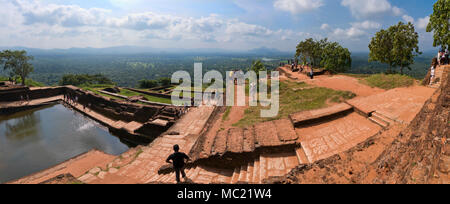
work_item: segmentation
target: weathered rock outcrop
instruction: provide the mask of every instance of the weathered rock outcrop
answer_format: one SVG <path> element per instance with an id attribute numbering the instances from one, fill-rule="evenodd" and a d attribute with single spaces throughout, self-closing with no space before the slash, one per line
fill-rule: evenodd
<path id="1" fill-rule="evenodd" d="M 295 168 L 285 176 L 266 179 L 264 183 L 446 183 L 450 183 L 450 149 L 449 144 L 450 128 L 449 124 L 450 116 L 450 83 L 449 66 L 447 66 L 442 76 L 441 85 L 408 126 L 398 124 L 345 152 L 311 164 L 303 164 Z"/>
<path id="2" fill-rule="evenodd" d="M 447 69 L 447 73 L 444 73 L 442 85 L 433 96 L 426 104 L 407 129 L 388 147 L 375 164 L 377 176 L 374 180 L 375 183 L 449 183 L 450 181 L 448 174 L 450 170 L 449 166 L 450 162 L 450 149 L 449 144 L 450 128 L 449 124 L 450 114 L 450 76 Z"/>

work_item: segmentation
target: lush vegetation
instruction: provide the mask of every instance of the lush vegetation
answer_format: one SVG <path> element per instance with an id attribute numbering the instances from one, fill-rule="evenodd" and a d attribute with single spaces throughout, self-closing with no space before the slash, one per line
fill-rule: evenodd
<path id="1" fill-rule="evenodd" d="M 21 85 L 25 85 L 26 79 L 31 72 L 33 72 L 34 68 L 30 61 L 34 59 L 34 57 L 32 56 L 28 56 L 26 50 L 18 51 L 5 50 L 5 51 L 0 52 L 0 65 L 3 66 L 4 70 L 9 71 L 9 76 L 12 77 L 19 76 L 21 80 L 19 82 L 23 84 Z"/>
<path id="2" fill-rule="evenodd" d="M 410 21 L 407 25 L 402 22 L 399 22 L 398 24 L 390 27 L 386 30 L 383 29 L 376 33 L 372 39 L 369 45 L 370 52 L 369 57 L 369 61 L 377 61 L 388 65 L 389 69 L 388 69 L 387 73 L 393 73 L 391 68 L 400 67 L 400 73 L 403 74 L 404 68 L 411 69 L 409 65 L 414 64 L 415 57 L 422 53 L 419 51 L 418 42 L 419 44 L 418 37 L 419 38 L 418 34 L 415 30 L 414 26 Z"/>
<path id="3" fill-rule="evenodd" d="M 139 88 L 153 88 L 159 86 L 159 84 L 157 80 L 147 80 L 143 79 L 145 80 L 140 80 L 139 83 Z"/>
<path id="4" fill-rule="evenodd" d="M 266 71 L 266 69 L 264 65 L 261 60 L 258 60 L 253 62 L 251 67 L 250 70 L 255 72 L 257 76 L 259 76 L 259 72 L 262 71 Z"/>
<path id="5" fill-rule="evenodd" d="M 296 59 L 300 58 L 301 63 L 311 63 L 313 67 L 321 67 L 333 72 L 345 72 L 351 68 L 351 53 L 347 48 L 343 48 L 339 43 L 335 42 L 329 42 L 327 38 L 317 41 L 310 38 L 299 43 L 296 48 Z"/>
<path id="6" fill-rule="evenodd" d="M 92 75 L 86 74 L 68 74 L 63 76 L 59 83 L 59 85 L 70 85 L 79 86 L 84 84 L 88 85 L 89 84 L 106 84 L 113 85 L 114 83 L 110 79 L 106 77 L 101 74 Z"/>
<path id="7" fill-rule="evenodd" d="M 259 106 L 246 108 L 244 117 L 237 123 L 233 126 L 245 127 L 259 122 L 275 120 L 282 118 L 286 118 L 290 114 L 301 111 L 317 109 L 326 107 L 330 103 L 338 103 L 355 97 L 356 95 L 353 93 L 345 91 L 336 91 L 331 89 L 318 87 L 310 87 L 306 83 L 302 83 L 285 81 L 280 83 L 280 107 L 279 114 L 273 118 L 261 118 L 260 113 L 261 109 L 268 109 L 265 107 Z"/>
<path id="8" fill-rule="evenodd" d="M 374 74 L 376 75 L 371 75 L 362 81 L 372 87 L 376 87 L 384 89 L 391 89 L 401 87 L 408 87 L 414 85 L 415 81 L 415 79 L 406 75 L 394 74 Z"/>
<path id="9" fill-rule="evenodd" d="M 447 0 L 439 0 L 434 4 L 433 8 L 433 12 L 430 17 L 430 21 L 426 29 L 427 32 L 433 32 L 434 34 L 434 39 L 433 46 L 435 47 L 440 46 L 445 49 L 446 48 L 450 48 L 450 30 L 449 26 L 450 22 L 450 2 Z"/>
<path id="10" fill-rule="evenodd" d="M 203 72 L 214 70 L 220 71 L 224 77 L 226 72 L 235 69 L 248 70 L 254 61 L 263 59 L 263 56 L 226 54 L 209 55 L 209 54 L 194 55 L 186 54 L 119 54 L 115 55 L 111 54 L 104 55 L 100 54 L 49 54 L 35 51 L 32 56 L 36 57 L 31 62 L 36 70 L 28 77 L 50 86 L 59 84 L 64 75 L 71 74 L 85 74 L 94 75 L 100 73 L 122 87 L 139 87 L 139 81 L 144 80 L 157 80 L 163 77 L 171 77 L 173 72 L 180 71 L 187 71 L 193 78 L 193 66 L 194 62 L 203 62 Z M 266 69 L 272 70 L 278 67 L 280 60 L 285 60 L 292 55 L 275 54 L 268 59 L 262 60 Z M 8 76 L 8 73 L 0 68 L 0 75 Z"/>
<path id="11" fill-rule="evenodd" d="M 113 81 L 117 86 L 126 87 L 139 87 L 139 80 L 157 80 L 162 77 L 170 77 L 174 71 L 183 70 L 188 71 L 193 77 L 193 62 L 198 61 L 203 62 L 204 71 L 216 69 L 225 75 L 225 71 L 236 69 L 241 69 L 246 70 L 252 66 L 252 63 L 263 58 L 254 56 L 243 56 L 224 55 L 203 57 L 184 55 L 161 54 L 145 55 L 100 55 L 96 54 L 88 55 L 71 55 L 65 54 L 53 55 L 37 53 L 32 53 L 35 59 L 31 62 L 35 68 L 33 73 L 28 76 L 34 81 L 40 82 L 47 86 L 58 85 L 62 79 L 64 75 L 70 74 L 77 75 L 87 74 L 92 75 L 99 73 Z M 388 65 L 377 62 L 368 62 L 368 53 L 352 53 L 352 67 L 345 73 L 364 74 L 372 74 L 383 73 L 388 69 Z M 405 74 L 421 80 L 426 74 L 435 52 L 428 52 L 420 56 L 416 57 L 411 70 L 405 70 Z M 261 61 L 265 68 L 270 71 L 278 67 L 280 62 L 284 62 L 293 55 L 272 55 L 267 59 Z M 9 77 L 8 72 L 0 68 L 0 76 Z"/>

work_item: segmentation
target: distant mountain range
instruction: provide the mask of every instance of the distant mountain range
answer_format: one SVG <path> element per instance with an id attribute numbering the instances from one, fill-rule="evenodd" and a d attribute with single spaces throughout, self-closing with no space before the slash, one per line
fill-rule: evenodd
<path id="1" fill-rule="evenodd" d="M 12 49 L 13 50 L 26 50 L 31 55 L 63 55 L 67 54 L 88 55 L 117 55 L 148 54 L 185 54 L 194 55 L 198 54 L 217 55 L 234 55 L 238 54 L 243 55 L 272 56 L 279 56 L 290 57 L 294 55 L 294 52 L 281 51 L 275 48 L 262 47 L 243 51 L 230 50 L 217 48 L 208 48 L 186 49 L 182 48 L 178 49 L 174 48 L 158 48 L 134 46 L 115 46 L 117 47 L 97 48 L 93 48 L 89 47 L 85 48 L 52 49 L 45 49 L 22 47 L 0 47 L 0 50 Z M 433 50 L 422 51 L 422 56 L 432 56 L 437 54 L 437 49 Z M 352 56 L 363 57 L 368 57 L 369 52 L 352 52 Z"/>
<path id="2" fill-rule="evenodd" d="M 129 46 L 115 46 L 117 47 L 97 48 L 93 48 L 89 47 L 85 48 L 52 49 L 45 49 L 22 47 L 0 47 L 0 50 L 12 49 L 13 50 L 26 50 L 29 54 L 34 55 L 39 55 L 46 54 L 50 55 L 54 54 L 58 55 L 59 54 L 63 55 L 66 54 L 130 54 L 240 54 L 261 55 L 265 55 L 269 56 L 274 55 L 280 56 L 289 55 L 293 55 L 293 53 L 285 52 L 272 48 L 262 47 L 245 51 L 241 51 L 231 50 L 216 48 L 208 48 L 188 49 L 180 48 L 182 49 L 168 48 L 153 48 L 149 47 Z"/>

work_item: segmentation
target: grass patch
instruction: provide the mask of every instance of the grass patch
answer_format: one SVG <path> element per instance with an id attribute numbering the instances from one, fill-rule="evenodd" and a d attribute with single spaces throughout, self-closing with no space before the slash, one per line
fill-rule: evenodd
<path id="1" fill-rule="evenodd" d="M 372 87 L 376 87 L 388 90 L 400 87 L 408 87 L 414 85 L 415 79 L 407 75 L 393 74 L 385 75 L 387 74 L 376 74 L 370 76 L 363 80 L 362 81 L 368 85 Z"/>
<path id="2" fill-rule="evenodd" d="M 138 96 L 140 95 L 145 97 L 148 101 L 161 103 L 172 104 L 171 99 L 162 98 L 143 94 L 126 89 L 119 89 L 122 91 L 118 94 L 129 97 L 132 96 Z M 90 84 L 86 86 L 86 84 L 79 87 L 83 89 L 83 90 L 95 92 L 93 93 L 110 98 L 118 100 L 122 100 L 125 101 L 125 99 L 105 94 L 104 94 L 98 91 L 105 89 L 106 88 L 114 87 L 114 85 L 97 84 L 95 85 Z M 144 103 L 138 102 L 141 104 L 146 104 Z"/>
<path id="3" fill-rule="evenodd" d="M 359 79 L 364 79 L 371 76 L 371 74 L 360 74 L 344 73 L 340 73 L 340 75 L 348 76 L 353 77 Z"/>
<path id="4" fill-rule="evenodd" d="M 224 121 L 228 120 L 229 115 L 231 111 L 232 106 L 231 108 L 231 106 L 227 106 L 226 109 L 226 110 L 223 116 L 222 117 L 222 121 Z"/>
<path id="5" fill-rule="evenodd" d="M 123 95 L 128 97 L 133 96 L 144 96 L 148 101 L 161 103 L 172 104 L 172 103 L 171 99 L 157 97 L 144 94 L 136 92 L 126 89 L 121 89 L 121 92 L 118 94 Z"/>
<path id="6" fill-rule="evenodd" d="M 354 93 L 346 91 L 338 91 L 321 87 L 315 87 L 313 88 L 304 83 L 284 81 L 285 82 L 280 82 L 280 107 L 278 115 L 276 117 L 268 118 L 264 118 L 260 117 L 261 110 L 268 109 L 270 107 L 255 106 L 257 107 L 250 107 L 245 110 L 244 117 L 238 122 L 232 125 L 239 127 L 245 127 L 256 123 L 280 119 L 283 118 L 287 118 L 289 114 L 302 111 L 318 109 L 327 107 L 327 102 L 329 101 L 338 103 L 356 97 Z"/>

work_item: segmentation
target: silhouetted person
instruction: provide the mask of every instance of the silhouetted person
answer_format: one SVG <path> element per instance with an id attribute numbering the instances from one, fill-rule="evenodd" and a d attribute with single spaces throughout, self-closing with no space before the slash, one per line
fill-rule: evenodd
<path id="1" fill-rule="evenodd" d="M 172 163 L 173 165 L 174 171 L 175 169 L 176 179 L 177 183 L 180 183 L 180 171 L 185 181 L 186 179 L 186 175 L 184 171 L 185 164 L 185 160 L 189 161 L 190 159 L 185 153 L 181 152 L 179 152 L 179 147 L 178 145 L 174 145 L 173 147 L 174 153 L 169 156 L 166 161 L 168 163 Z"/>

